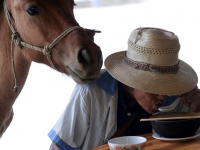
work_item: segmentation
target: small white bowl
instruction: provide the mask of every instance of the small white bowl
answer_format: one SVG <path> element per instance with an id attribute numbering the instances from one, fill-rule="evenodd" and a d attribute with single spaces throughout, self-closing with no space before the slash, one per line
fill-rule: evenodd
<path id="1" fill-rule="evenodd" d="M 123 136 L 125 137 L 121 137 L 110 139 L 108 142 L 108 143 L 110 150 L 145 150 L 146 143 L 147 139 L 143 137 L 137 136 Z"/>

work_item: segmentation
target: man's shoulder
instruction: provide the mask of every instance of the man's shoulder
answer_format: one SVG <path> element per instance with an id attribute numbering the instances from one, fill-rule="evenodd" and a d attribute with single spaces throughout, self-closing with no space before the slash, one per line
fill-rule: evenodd
<path id="1" fill-rule="evenodd" d="M 75 89 L 77 90 L 81 90 L 85 91 L 90 90 L 91 91 L 92 89 L 92 91 L 96 88 L 98 88 L 97 82 L 100 80 L 102 80 L 103 81 L 101 77 L 106 71 L 107 70 L 103 69 L 100 71 L 99 77 L 95 80 L 89 83 L 85 84 L 76 84 Z"/>
<path id="2" fill-rule="evenodd" d="M 78 90 L 82 92 L 88 93 L 89 91 L 89 93 L 98 92 L 105 92 L 109 94 L 109 95 L 113 95 L 115 90 L 116 84 L 116 80 L 104 69 L 103 68 L 100 72 L 100 73 L 99 77 L 95 80 L 87 84 L 77 84 L 75 88 L 76 92 Z"/>

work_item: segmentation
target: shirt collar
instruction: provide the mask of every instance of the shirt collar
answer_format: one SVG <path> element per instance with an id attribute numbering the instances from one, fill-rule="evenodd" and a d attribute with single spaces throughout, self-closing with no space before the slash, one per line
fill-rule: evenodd
<path id="1" fill-rule="evenodd" d="M 116 88 L 116 84 L 117 80 L 114 78 L 106 71 L 107 72 L 104 72 L 96 82 L 97 86 L 103 90 L 107 93 L 113 96 L 115 92 Z"/>
<path id="2" fill-rule="evenodd" d="M 96 82 L 97 86 L 103 90 L 107 93 L 111 95 L 114 95 L 116 87 L 116 82 L 118 81 L 114 78 L 106 71 L 107 72 L 104 72 Z M 120 106 L 124 109 L 122 110 L 126 110 L 126 109 L 130 104 L 130 99 L 129 99 L 126 97 L 125 96 L 122 89 L 122 83 L 120 82 L 118 82 L 118 90 L 119 88 L 118 93 L 119 91 L 118 95 L 118 99 L 121 103 L 122 105 Z"/>

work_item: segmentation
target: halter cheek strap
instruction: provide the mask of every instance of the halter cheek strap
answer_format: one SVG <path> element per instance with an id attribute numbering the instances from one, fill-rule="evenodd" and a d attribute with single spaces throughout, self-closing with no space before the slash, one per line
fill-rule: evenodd
<path id="1" fill-rule="evenodd" d="M 28 48 L 34 50 L 41 52 L 46 56 L 51 66 L 56 70 L 57 70 L 55 66 L 52 61 L 51 57 L 52 49 L 55 45 L 67 35 L 74 30 L 79 29 L 83 29 L 83 28 L 79 26 L 75 26 L 70 28 L 65 31 L 55 39 L 52 43 L 48 45 L 43 48 L 35 46 L 34 46 L 23 41 L 22 40 L 20 37 L 19 33 L 16 30 L 14 26 L 14 24 L 12 20 L 9 12 L 7 6 L 6 0 L 4 0 L 4 11 L 10 28 L 12 32 L 11 50 L 11 56 L 13 71 L 14 75 L 15 83 L 14 91 L 16 92 L 18 91 L 17 80 L 15 68 L 14 64 L 13 51 L 13 41 L 17 47 L 21 50 L 23 46 Z"/>

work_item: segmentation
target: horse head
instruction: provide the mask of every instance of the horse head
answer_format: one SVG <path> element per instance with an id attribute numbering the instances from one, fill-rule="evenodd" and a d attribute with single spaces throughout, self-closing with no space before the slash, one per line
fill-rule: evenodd
<path id="1" fill-rule="evenodd" d="M 33 61 L 39 63 L 43 63 L 49 66 L 51 66 L 58 71 L 71 76 L 74 80 L 76 82 L 80 84 L 87 83 L 97 78 L 99 74 L 102 64 L 102 55 L 100 47 L 96 45 L 88 34 L 90 30 L 88 30 L 81 28 L 75 18 L 73 11 L 74 5 L 75 5 L 74 0 L 50 0 L 46 1 L 36 0 L 4 0 L 4 9 L 7 9 L 7 18 L 12 31 L 14 43 L 19 47 L 20 47 L 23 54 L 28 60 Z M 94 35 L 93 33 L 89 35 Z M 37 51 L 33 51 L 33 49 Z"/>

